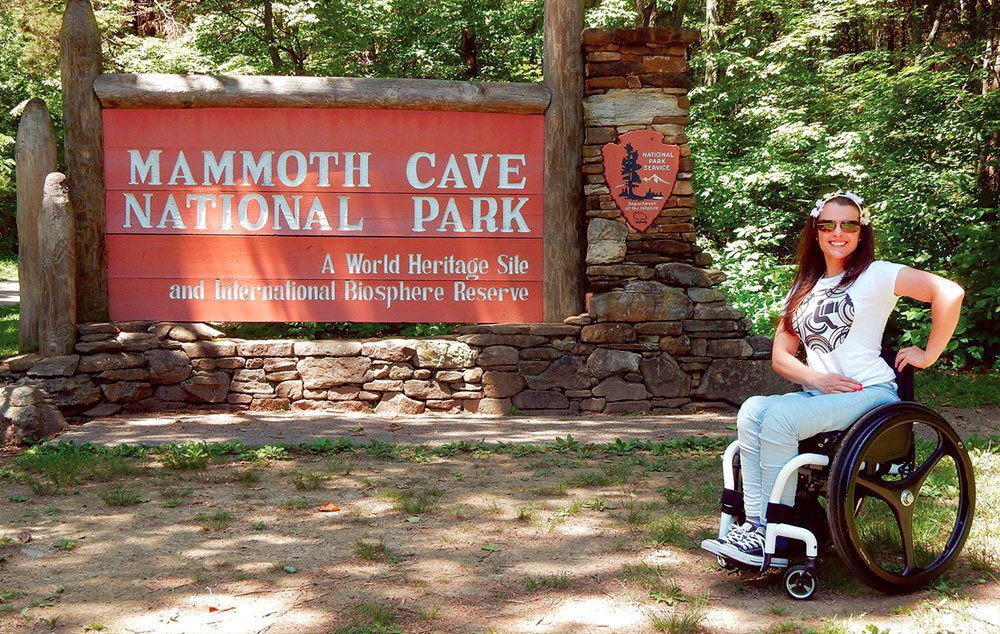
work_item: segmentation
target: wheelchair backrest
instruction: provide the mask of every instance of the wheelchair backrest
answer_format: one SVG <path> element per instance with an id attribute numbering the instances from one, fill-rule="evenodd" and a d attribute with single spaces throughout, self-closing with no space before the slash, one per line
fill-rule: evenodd
<path id="1" fill-rule="evenodd" d="M 892 369 L 896 377 L 897 389 L 897 393 L 900 399 L 904 401 L 915 401 L 914 371 L 913 366 L 907 365 L 901 373 L 897 371 L 894 364 L 897 350 L 883 348 L 881 352 L 881 356 Z"/>

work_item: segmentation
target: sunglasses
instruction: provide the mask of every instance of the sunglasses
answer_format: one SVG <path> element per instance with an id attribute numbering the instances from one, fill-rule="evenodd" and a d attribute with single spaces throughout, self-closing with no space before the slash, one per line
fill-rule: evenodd
<path id="1" fill-rule="evenodd" d="M 815 225 L 818 231 L 826 233 L 834 231 L 839 223 L 839 225 L 841 230 L 845 233 L 856 233 L 860 231 L 862 225 L 859 221 L 851 220 L 840 221 L 840 222 L 833 220 L 816 220 Z"/>

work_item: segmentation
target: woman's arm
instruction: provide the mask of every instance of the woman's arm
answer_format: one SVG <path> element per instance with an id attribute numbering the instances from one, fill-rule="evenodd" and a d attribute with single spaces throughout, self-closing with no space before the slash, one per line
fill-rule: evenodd
<path id="1" fill-rule="evenodd" d="M 826 394 L 859 391 L 862 387 L 860 383 L 846 376 L 833 373 L 822 373 L 814 371 L 800 361 L 795 355 L 800 343 L 799 339 L 796 335 L 785 330 L 783 324 L 779 321 L 772 346 L 772 368 L 778 374 L 794 383 L 811 386 Z"/>
<path id="2" fill-rule="evenodd" d="M 964 296 L 964 289 L 953 281 L 934 274 L 907 267 L 899 270 L 894 289 L 896 295 L 905 296 L 924 302 L 931 302 L 932 327 L 925 349 L 915 346 L 904 348 L 898 352 L 895 362 L 898 371 L 908 364 L 920 368 L 926 368 L 935 362 L 944 351 L 957 325 Z"/>

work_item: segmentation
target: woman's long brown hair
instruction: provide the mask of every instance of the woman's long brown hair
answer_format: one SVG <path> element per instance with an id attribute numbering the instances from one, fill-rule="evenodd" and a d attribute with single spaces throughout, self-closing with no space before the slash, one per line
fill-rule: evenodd
<path id="1" fill-rule="evenodd" d="M 809 217 L 800 237 L 797 256 L 798 267 L 792 285 L 792 292 L 783 310 L 780 321 L 785 330 L 790 333 L 796 333 L 793 324 L 793 317 L 796 311 L 826 270 L 825 259 L 818 243 L 818 232 L 815 218 Z M 874 247 L 875 237 L 870 224 L 861 226 L 858 246 L 846 259 L 844 276 L 836 288 L 848 287 L 862 274 L 875 259 Z M 830 200 L 841 203 L 856 206 L 852 200 L 846 197 L 837 196 Z"/>

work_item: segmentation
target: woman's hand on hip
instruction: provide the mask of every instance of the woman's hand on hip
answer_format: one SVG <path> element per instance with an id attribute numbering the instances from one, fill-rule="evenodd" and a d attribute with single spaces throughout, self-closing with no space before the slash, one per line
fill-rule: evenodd
<path id="1" fill-rule="evenodd" d="M 824 394 L 847 393 L 860 391 L 863 387 L 861 383 L 849 377 L 834 373 L 818 373 L 811 382 L 814 387 Z"/>
<path id="2" fill-rule="evenodd" d="M 901 372 L 906 365 L 910 365 L 916 368 L 926 368 L 933 364 L 936 360 L 923 349 L 917 346 L 910 346 L 899 350 L 895 359 L 895 366 L 896 370 Z"/>

